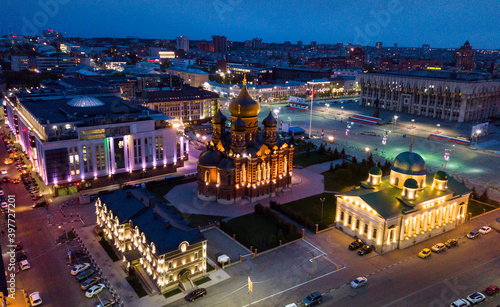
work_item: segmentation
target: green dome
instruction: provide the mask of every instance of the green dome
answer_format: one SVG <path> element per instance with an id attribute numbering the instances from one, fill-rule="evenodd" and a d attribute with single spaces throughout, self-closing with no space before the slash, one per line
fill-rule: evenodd
<path id="1" fill-rule="evenodd" d="M 412 189 L 418 189 L 418 184 L 416 180 L 412 178 L 407 179 L 404 183 L 404 187 Z"/>
<path id="2" fill-rule="evenodd" d="M 374 166 L 369 170 L 369 174 L 374 175 L 381 175 L 383 174 L 381 168 L 378 167 L 378 166 Z"/>
<path id="3" fill-rule="evenodd" d="M 434 175 L 434 179 L 441 180 L 448 180 L 448 178 L 447 173 L 441 170 L 439 171 L 437 171 Z"/>
<path id="4" fill-rule="evenodd" d="M 260 110 L 260 106 L 258 102 L 254 100 L 248 92 L 246 84 L 244 84 L 238 96 L 230 103 L 229 108 L 231 115 L 235 117 L 239 115 L 244 118 L 253 117 L 257 117 Z"/>
<path id="5" fill-rule="evenodd" d="M 423 175 L 427 174 L 425 161 L 423 159 L 419 154 L 413 152 L 404 152 L 399 154 L 395 159 L 393 164 L 390 169 L 401 174 L 412 175 Z"/>

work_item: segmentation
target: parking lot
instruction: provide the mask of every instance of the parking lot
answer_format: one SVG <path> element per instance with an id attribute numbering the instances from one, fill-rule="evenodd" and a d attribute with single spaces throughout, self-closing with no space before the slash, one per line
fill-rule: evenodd
<path id="1" fill-rule="evenodd" d="M 238 261 L 240 255 L 244 256 L 250 253 L 250 251 L 235 242 L 224 234 L 219 228 L 214 228 L 203 232 L 203 234 L 210 244 L 208 244 L 208 248 L 207 253 L 209 258 L 216 262 L 219 256 L 226 255 L 230 258 L 232 262 Z"/>

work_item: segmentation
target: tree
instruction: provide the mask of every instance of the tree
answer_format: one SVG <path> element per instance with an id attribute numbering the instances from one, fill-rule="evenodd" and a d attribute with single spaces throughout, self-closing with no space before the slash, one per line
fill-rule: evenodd
<path id="1" fill-rule="evenodd" d="M 339 159 L 339 153 L 336 147 L 335 150 L 333 152 L 333 158 L 334 160 Z"/>
<path id="2" fill-rule="evenodd" d="M 373 155 L 370 151 L 370 154 L 368 158 L 368 163 L 371 167 L 372 166 L 374 165 L 373 156 Z"/>
<path id="3" fill-rule="evenodd" d="M 278 241 L 275 235 L 273 234 L 271 234 L 268 240 L 268 246 L 269 248 L 273 248 L 277 246 L 278 246 Z"/>
<path id="4" fill-rule="evenodd" d="M 310 150 L 311 152 L 310 147 L 308 144 L 306 147 L 306 157 L 310 157 Z"/>
<path id="5" fill-rule="evenodd" d="M 320 154 L 324 154 L 325 152 L 325 148 L 324 143 L 321 143 L 320 148 L 319 146 L 318 153 Z"/>
<path id="6" fill-rule="evenodd" d="M 285 242 L 285 238 L 282 230 L 280 229 L 278 233 L 277 239 L 283 243 Z"/>
<path id="7" fill-rule="evenodd" d="M 480 201 L 483 202 L 487 203 L 489 202 L 488 189 L 489 188 L 485 188 L 483 192 L 479 198 Z"/>
<path id="8" fill-rule="evenodd" d="M 345 149 L 344 147 L 341 152 L 341 156 L 344 160 L 346 158 Z"/>
<path id="9" fill-rule="evenodd" d="M 333 161 L 332 163 L 331 161 L 330 166 L 330 171 L 334 171 Z"/>
<path id="10" fill-rule="evenodd" d="M 351 163 L 354 164 L 358 164 L 357 158 L 354 156 L 352 156 L 352 158 Z"/>
<path id="11" fill-rule="evenodd" d="M 471 191 L 471 195 L 472 199 L 478 199 L 478 194 L 476 189 L 475 186 L 473 186 Z"/>

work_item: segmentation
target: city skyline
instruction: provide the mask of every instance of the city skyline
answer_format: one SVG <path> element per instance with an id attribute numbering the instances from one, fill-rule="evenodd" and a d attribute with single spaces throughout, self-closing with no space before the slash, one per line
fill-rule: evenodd
<path id="1" fill-rule="evenodd" d="M 42 30 L 50 28 L 65 33 L 70 37 L 131 37 L 162 39 L 174 39 L 178 36 L 186 36 L 193 40 L 210 39 L 212 35 L 223 35 L 232 41 L 243 41 L 258 37 L 269 43 L 278 43 L 303 41 L 306 45 L 313 41 L 320 43 L 335 43 L 340 42 L 374 46 L 377 41 L 384 42 L 384 47 L 393 46 L 395 42 L 400 47 L 420 47 L 424 44 L 430 44 L 431 48 L 459 48 L 467 39 L 475 49 L 498 49 L 496 42 L 500 39 L 499 25 L 494 21 L 499 19 L 499 4 L 492 1 L 479 4 L 471 1 L 457 1 L 451 7 L 445 3 L 435 3 L 425 7 L 416 2 L 405 3 L 398 0 L 348 3 L 344 1 L 332 4 L 321 1 L 313 1 L 305 5 L 297 1 L 282 1 L 275 3 L 216 0 L 202 5 L 197 1 L 174 2 L 166 6 L 145 1 L 126 2 L 108 1 L 104 4 L 98 1 L 35 0 L 22 3 L 1 3 L 2 12 L 15 12 L 2 17 L 1 34 L 13 33 L 21 35 L 41 35 Z"/>

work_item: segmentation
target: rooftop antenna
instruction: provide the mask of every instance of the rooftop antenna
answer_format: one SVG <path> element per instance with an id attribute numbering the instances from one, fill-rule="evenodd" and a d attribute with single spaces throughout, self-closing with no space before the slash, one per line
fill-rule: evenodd
<path id="1" fill-rule="evenodd" d="M 411 142 L 409 149 L 410 152 L 413 152 L 413 137 L 412 135 Z"/>

